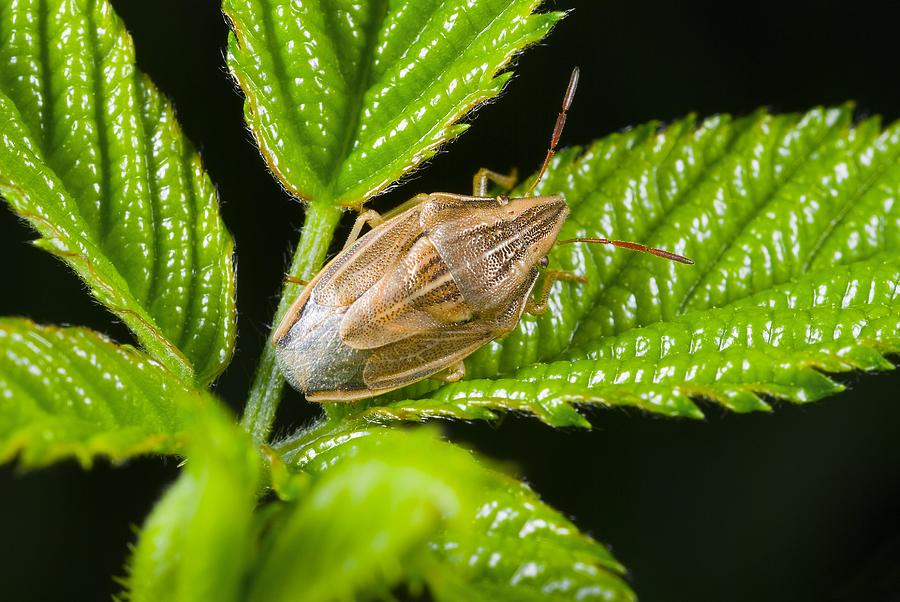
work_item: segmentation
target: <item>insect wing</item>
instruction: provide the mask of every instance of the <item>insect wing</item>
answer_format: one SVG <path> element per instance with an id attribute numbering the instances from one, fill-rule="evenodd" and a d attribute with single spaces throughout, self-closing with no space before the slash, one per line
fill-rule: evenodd
<path id="1" fill-rule="evenodd" d="M 392 389 L 412 383 L 432 375 L 463 359 L 491 340 L 495 336 L 492 332 L 477 324 L 473 323 L 454 330 L 446 330 L 416 335 L 376 349 L 367 362 L 363 375 L 366 385 L 374 389 Z"/>
<path id="2" fill-rule="evenodd" d="M 418 212 L 412 209 L 393 218 L 368 232 L 347 249 L 337 255 L 312 279 L 291 306 L 271 339 L 276 343 L 287 334 L 302 312 L 310 295 L 314 294 L 318 304 L 331 307 L 344 307 L 350 305 L 370 288 L 390 269 L 395 265 L 406 252 L 420 231 Z"/>
<path id="3" fill-rule="evenodd" d="M 319 304 L 335 307 L 341 307 L 349 305 L 358 299 L 388 273 L 406 253 L 420 232 L 419 212 L 414 208 L 372 229 L 346 250 L 337 255 L 322 271 L 320 281 L 314 292 L 316 300 Z"/>
<path id="4" fill-rule="evenodd" d="M 420 333 L 451 327 L 471 319 L 472 314 L 445 262 L 427 237 L 420 236 L 391 272 L 359 298 L 348 310 L 341 324 L 341 338 L 348 345 L 358 349 L 374 349 Z"/>
<path id="5" fill-rule="evenodd" d="M 422 225 L 437 250 L 445 260 L 466 300 L 483 315 L 487 313 L 484 309 L 502 307 L 521 287 L 522 282 L 532 278 L 532 270 L 547 253 L 552 246 L 569 212 L 567 205 L 561 196 L 485 199 L 435 195 L 435 200 L 425 203 L 422 212 Z"/>

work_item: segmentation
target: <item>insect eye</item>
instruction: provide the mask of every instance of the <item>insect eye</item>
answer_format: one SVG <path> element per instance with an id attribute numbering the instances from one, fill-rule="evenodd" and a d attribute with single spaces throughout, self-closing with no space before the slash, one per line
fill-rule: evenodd
<path id="1" fill-rule="evenodd" d="M 547 256 L 543 256 L 540 260 L 540 266 L 546 268 L 549 264 L 549 260 Z"/>

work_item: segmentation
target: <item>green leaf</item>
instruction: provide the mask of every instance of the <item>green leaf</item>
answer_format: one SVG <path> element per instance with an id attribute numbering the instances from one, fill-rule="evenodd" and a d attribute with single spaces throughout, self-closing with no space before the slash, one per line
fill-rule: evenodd
<path id="1" fill-rule="evenodd" d="M 363 427 L 353 430 L 344 423 L 322 425 L 278 446 L 288 463 L 321 479 L 287 522 L 296 528 L 279 527 L 277 533 L 280 562 L 270 570 L 272 586 L 279 585 L 295 599 L 319 599 L 304 587 L 321 584 L 323 593 L 341 583 L 348 588 L 336 596 L 351 599 L 351 587 L 371 578 L 374 565 L 381 588 L 388 588 L 404 574 L 413 584 L 424 580 L 437 600 L 634 600 L 634 596 L 621 577 L 622 568 L 603 546 L 579 532 L 571 522 L 543 503 L 531 489 L 515 479 L 482 465 L 473 455 L 453 445 L 413 432 Z M 297 583 L 278 585 L 276 575 L 297 577 Z M 261 599 L 278 599 L 269 589 Z"/>
<path id="2" fill-rule="evenodd" d="M 259 457 L 249 437 L 220 411 L 206 411 L 191 424 L 192 440 L 188 450 L 186 468 L 158 503 L 142 527 L 128 567 L 128 576 L 122 580 L 127 589 L 124 597 L 135 602 L 216 600 L 222 602 L 244 600 L 244 580 L 252 561 L 255 532 L 253 518 L 260 473 Z"/>
<path id="3" fill-rule="evenodd" d="M 205 393 L 187 390 L 156 362 L 128 345 L 117 345 L 88 329 L 43 327 L 21 319 L 0 318 L 0 461 L 6 461 L 18 454 L 23 465 L 33 467 L 45 465 L 64 457 L 73 456 L 85 467 L 98 455 L 120 460 L 142 453 L 181 453 L 187 416 L 198 406 L 210 404 Z"/>
<path id="4" fill-rule="evenodd" d="M 551 507 L 544 504 L 530 488 L 509 478 L 497 474 L 495 482 L 491 483 L 471 523 L 463 529 L 448 530 L 432 544 L 440 563 L 426 578 L 436 599 L 445 601 L 488 602 L 497 600 L 542 601 L 596 600 L 622 602 L 633 602 L 637 598 L 622 578 L 624 569 L 601 544 L 579 532 L 576 526 Z"/>
<path id="5" fill-rule="evenodd" d="M 822 304 L 807 308 L 790 292 L 783 295 L 792 302 L 786 307 L 734 305 L 725 308 L 689 313 L 670 322 L 662 322 L 599 341 L 582 359 L 561 361 L 524 368 L 510 378 L 470 381 L 445 387 L 436 393 L 440 400 L 529 411 L 553 426 L 580 426 L 571 418 L 571 402 L 634 406 L 672 416 L 703 417 L 691 398 L 713 400 L 736 412 L 770 410 L 761 395 L 800 403 L 817 400 L 844 389 L 819 371 L 842 372 L 855 369 L 884 370 L 894 367 L 881 354 L 900 352 L 900 304 L 894 301 L 900 292 L 900 261 L 861 263 L 826 275 L 814 290 L 836 292 L 841 295 L 866 286 L 860 297 L 875 295 L 894 303 L 862 302 L 843 305 Z"/>
<path id="6" fill-rule="evenodd" d="M 172 107 L 134 65 L 134 48 L 124 27 L 106 0 L 28 0 L 0 5 L 0 195 L 42 235 L 36 244 L 64 259 L 90 287 L 93 294 L 133 330 L 142 346 L 186 382 L 209 383 L 227 365 L 233 351 L 235 331 L 234 280 L 231 239 L 219 218 L 216 193 L 197 155 L 178 127 Z"/>
<path id="7" fill-rule="evenodd" d="M 287 0 L 226 0 L 222 5 L 234 28 L 229 41 L 228 64 L 246 96 L 245 117 L 270 168 L 293 194 L 305 200 L 356 208 L 435 153 L 440 145 L 464 131 L 468 125 L 455 123 L 473 108 L 497 95 L 511 74 L 495 77 L 517 52 L 546 35 L 563 13 L 532 14 L 541 0 L 483 0 L 476 3 L 459 0 L 376 0 L 361 3 L 333 0 L 325 2 L 291 2 Z"/>
<path id="8" fill-rule="evenodd" d="M 273 534 L 262 550 L 259 570 L 255 571 L 250 599 L 271 602 L 282 600 L 319 601 L 353 599 L 355 594 L 388 588 L 407 572 L 429 539 L 437 535 L 439 528 L 459 513 L 462 501 L 453 487 L 455 473 L 472 469 L 467 459 L 452 458 L 441 472 L 422 459 L 422 454 L 437 445 L 432 438 L 417 434 L 386 431 L 379 437 L 361 442 L 333 468 L 326 470 L 300 502 L 289 507 L 279 521 L 268 528 Z"/>
<path id="9" fill-rule="evenodd" d="M 483 348 L 466 361 L 467 380 L 445 386 L 424 382 L 345 411 L 357 419 L 385 422 L 433 417 L 492 418 L 498 410 L 527 412 L 554 426 L 590 426 L 572 404 L 630 405 L 673 416 L 702 417 L 693 399 L 711 399 L 735 411 L 768 410 L 764 397 L 803 402 L 839 392 L 841 387 L 821 372 L 891 369 L 883 355 L 900 351 L 897 317 L 900 306 L 900 214 L 896 200 L 900 192 L 900 123 L 882 131 L 876 118 L 853 124 L 851 108 L 815 109 L 804 115 L 772 115 L 761 112 L 736 121 L 721 115 L 698 124 L 692 116 L 662 129 L 655 122 L 599 141 L 585 150 L 567 149 L 557 157 L 539 193 L 563 193 L 573 210 L 560 238 L 604 237 L 634 240 L 692 257 L 696 265 L 686 266 L 647 255 L 592 245 L 562 245 L 550 252 L 550 266 L 589 277 L 587 283 L 555 283 L 545 316 L 526 316 L 510 335 Z"/>

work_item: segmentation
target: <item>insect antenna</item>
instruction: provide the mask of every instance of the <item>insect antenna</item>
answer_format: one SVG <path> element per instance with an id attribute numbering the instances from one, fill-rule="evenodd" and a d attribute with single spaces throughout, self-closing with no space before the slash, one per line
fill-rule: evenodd
<path id="1" fill-rule="evenodd" d="M 639 243 L 628 241 L 605 239 L 607 238 L 573 238 L 559 241 L 555 244 L 585 243 L 609 245 L 654 255 L 668 260 L 691 265 L 695 263 L 689 258 L 660 249 L 647 246 Z"/>
<path id="2" fill-rule="evenodd" d="M 557 117 L 548 149 L 541 168 L 536 178 L 529 187 L 524 196 L 531 196 L 544 176 L 558 145 L 566 120 L 568 111 L 572 103 L 578 82 L 580 71 L 578 67 L 575 67 L 572 72 L 566 92 L 562 103 L 562 107 Z"/>

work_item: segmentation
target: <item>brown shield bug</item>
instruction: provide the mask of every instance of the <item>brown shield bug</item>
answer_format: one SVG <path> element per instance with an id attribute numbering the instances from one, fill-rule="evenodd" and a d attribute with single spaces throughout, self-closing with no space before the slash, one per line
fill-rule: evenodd
<path id="1" fill-rule="evenodd" d="M 578 68 L 573 71 L 541 170 L 523 198 L 487 197 L 488 181 L 508 190 L 515 185 L 515 174 L 503 175 L 482 168 L 475 176 L 473 196 L 444 193 L 421 194 L 382 217 L 371 210 L 359 216 L 343 249 L 311 280 L 292 305 L 273 335 L 278 363 L 288 382 L 313 402 L 350 401 L 374 396 L 441 373 L 445 380 L 457 380 L 464 375 L 462 360 L 490 341 L 512 331 L 524 312 L 542 313 L 552 285 L 556 280 L 584 281 L 583 277 L 555 270 L 546 271 L 538 301 L 532 301 L 532 291 L 552 245 L 570 242 L 606 244 L 654 254 L 681 263 L 693 263 L 684 257 L 633 242 L 604 239 L 556 240 L 570 209 L 561 195 L 530 196 L 546 171 L 558 143 L 578 80 Z M 375 226 L 360 238 L 359 234 L 366 222 Z"/>

